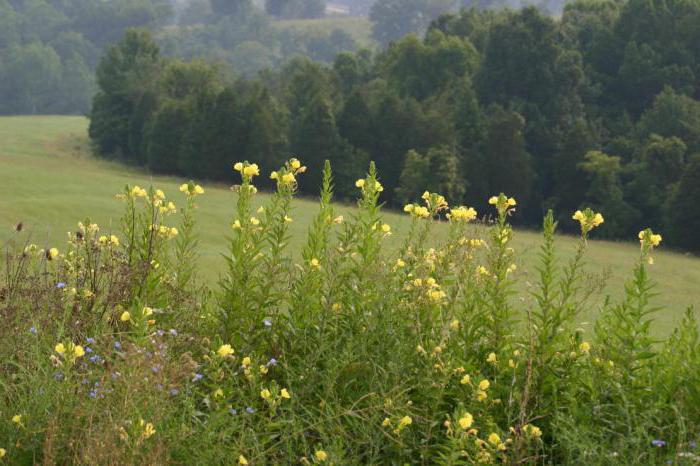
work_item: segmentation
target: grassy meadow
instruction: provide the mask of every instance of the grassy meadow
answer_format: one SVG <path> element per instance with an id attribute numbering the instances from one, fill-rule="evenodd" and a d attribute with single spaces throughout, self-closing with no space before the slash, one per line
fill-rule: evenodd
<path id="1" fill-rule="evenodd" d="M 151 176 L 135 169 L 93 158 L 90 153 L 86 132 L 87 120 L 82 117 L 52 116 L 0 117 L 0 222 L 2 226 L 0 239 L 10 237 L 14 225 L 21 220 L 31 235 L 31 240 L 43 247 L 56 246 L 60 249 L 68 231 L 73 231 L 77 222 L 88 217 L 105 228 L 117 230 L 122 206 L 113 196 L 127 184 L 158 187 L 178 199 L 177 189 L 183 180 L 169 177 Z M 662 250 L 655 253 L 655 263 L 651 270 L 652 278 L 658 282 L 660 295 L 653 301 L 664 309 L 654 325 L 655 332 L 664 336 L 675 326 L 687 307 L 700 304 L 700 260 L 686 255 Z M 216 281 L 224 266 L 223 253 L 227 242 L 236 196 L 227 186 L 211 186 L 204 183 L 206 194 L 198 199 L 198 227 L 200 242 L 201 269 L 206 279 Z M 605 283 L 605 289 L 581 317 L 584 328 L 597 314 L 606 294 L 619 299 L 629 271 L 637 258 L 639 247 L 636 241 L 627 243 L 592 240 L 587 255 L 587 271 Z M 518 259 L 519 287 L 525 288 L 536 279 L 535 262 L 542 236 L 534 232 L 517 230 L 513 243 Z M 298 249 L 303 242 L 310 223 L 318 209 L 316 200 L 294 200 L 291 228 L 291 248 Z M 407 215 L 385 212 L 385 221 L 393 227 L 394 235 L 388 246 L 396 245 L 409 228 L 410 220 Z M 562 235 L 556 239 L 565 257 L 574 253 L 576 238 Z M 338 211 L 347 217 L 355 208 L 345 206 Z M 438 228 L 436 237 L 443 237 L 447 229 Z M 259 196 L 261 202 L 269 198 L 264 194 Z"/>
<path id="2" fill-rule="evenodd" d="M 449 206 L 439 193 L 427 193 L 400 214 L 381 212 L 382 184 L 371 164 L 365 178 L 357 179 L 358 199 L 355 206 L 333 204 L 331 169 L 324 166 L 318 201 L 297 199 L 298 180 L 307 169 L 294 157 L 273 173 L 277 188 L 266 194 L 258 193 L 255 184 L 265 174 L 251 161 L 232 161 L 240 183 L 230 188 L 149 175 L 90 156 L 84 118 L 45 117 L 0 118 L 0 214 L 3 245 L 0 277 L 0 464 L 152 465 L 475 465 L 697 465 L 700 460 L 700 327 L 695 313 L 682 310 L 697 300 L 698 260 L 661 250 L 662 237 L 646 228 L 637 242 L 613 243 L 593 240 L 603 217 L 589 208 L 575 215 L 581 226 L 581 237 L 556 236 L 553 215 L 545 216 L 542 234 L 514 230 L 509 223 L 518 202 L 502 193 L 489 199 L 495 213 L 488 225 L 478 223 L 476 211 L 465 206 Z"/>

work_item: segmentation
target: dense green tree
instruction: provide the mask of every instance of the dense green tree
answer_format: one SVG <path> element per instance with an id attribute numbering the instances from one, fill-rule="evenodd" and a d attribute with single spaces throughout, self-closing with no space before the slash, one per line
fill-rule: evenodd
<path id="1" fill-rule="evenodd" d="M 373 22 L 373 37 L 382 44 L 387 44 L 410 33 L 423 32 L 429 25 L 432 20 L 452 8 L 454 4 L 452 0 L 377 0 L 372 7 L 370 13 L 370 18 Z"/>
<path id="2" fill-rule="evenodd" d="M 700 153 L 691 157 L 688 167 L 685 171 L 675 192 L 667 206 L 667 212 L 669 236 L 671 243 L 690 251 L 700 252 L 700 217 L 700 205 L 697 201 L 700 197 Z"/>
<path id="3" fill-rule="evenodd" d="M 396 192 L 397 200 L 401 203 L 407 203 L 417 201 L 425 190 L 442 194 L 453 204 L 457 204 L 462 201 L 465 191 L 465 182 L 460 175 L 460 159 L 449 147 L 443 146 L 429 149 L 427 153 L 423 155 L 413 150 L 407 152 Z"/>
<path id="4" fill-rule="evenodd" d="M 669 88 L 665 88 L 654 100 L 652 105 L 643 113 L 638 123 L 636 130 L 638 137 L 644 140 L 652 134 L 668 137 L 676 136 L 688 145 L 691 152 L 700 150 L 700 102 L 685 95 L 677 93 Z"/>
<path id="5" fill-rule="evenodd" d="M 0 93 L 4 98 L 0 105 L 0 113 L 15 113 L 34 114 L 51 109 L 57 111 L 56 104 L 58 100 L 55 90 L 60 85 L 62 69 L 60 59 L 52 48 L 39 42 L 33 42 L 25 45 L 14 45 L 7 50 L 4 60 L 0 61 Z"/>

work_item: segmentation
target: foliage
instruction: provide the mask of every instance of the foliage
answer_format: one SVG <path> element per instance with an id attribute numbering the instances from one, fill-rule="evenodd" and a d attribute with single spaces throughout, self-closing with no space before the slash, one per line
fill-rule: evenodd
<path id="1" fill-rule="evenodd" d="M 575 322 L 596 289 L 583 272 L 591 234 L 605 219 L 589 208 L 573 214 L 581 232 L 575 256 L 561 264 L 555 242 L 556 223 L 551 212 L 545 217 L 537 278 L 519 273 L 509 220 L 518 202 L 503 194 L 489 198 L 495 221 L 482 231 L 471 227 L 477 212 L 465 206 L 449 206 L 444 196 L 430 191 L 405 207 L 412 229 L 399 248 L 390 249 L 392 227 L 383 220 L 379 201 L 384 189 L 372 164 L 367 175 L 354 181 L 360 197 L 352 217 L 339 217 L 332 202 L 333 179 L 329 163 L 324 163 L 319 207 L 300 251 L 289 250 L 290 205 L 307 168 L 292 158 L 270 175 L 276 190 L 260 208 L 254 208 L 260 167 L 247 161 L 233 164 L 240 176 L 225 259 L 227 267 L 218 286 L 202 283 L 197 276 L 198 203 L 205 190 L 194 182 L 181 184 L 179 199 L 154 188 L 126 186 L 117 196 L 125 207 L 121 225 L 112 232 L 84 219 L 64 245 L 36 247 L 21 224 L 3 248 L 0 314 L 2 369 L 0 377 L 0 452 L 11 464 L 116 462 L 122 464 L 186 462 L 196 464 L 382 463 L 386 462 L 446 464 L 503 463 L 542 464 L 643 464 L 691 463 L 697 460 L 698 418 L 697 366 L 700 356 L 697 321 L 691 311 L 668 341 L 655 343 L 648 332 L 655 313 L 652 257 L 662 238 L 648 229 L 639 232 L 640 255 L 620 303 L 609 302 L 593 334 L 583 334 Z M 428 241 L 440 222 L 450 231 L 442 241 Z M 529 293 L 515 292 L 520 280 L 531 281 Z"/>

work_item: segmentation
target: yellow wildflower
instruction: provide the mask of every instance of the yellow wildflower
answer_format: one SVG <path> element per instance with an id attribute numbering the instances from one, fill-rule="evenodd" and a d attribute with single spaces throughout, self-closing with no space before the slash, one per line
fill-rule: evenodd
<path id="1" fill-rule="evenodd" d="M 251 358 L 248 356 L 247 356 L 242 359 L 241 363 L 243 367 L 247 367 L 247 366 L 251 365 Z"/>
<path id="2" fill-rule="evenodd" d="M 55 347 L 55 352 L 59 353 L 60 354 L 64 354 L 65 352 L 65 348 L 63 344 L 64 343 L 58 343 Z"/>
<path id="3" fill-rule="evenodd" d="M 359 179 L 355 182 L 355 186 L 358 188 L 363 188 L 365 185 L 365 180 L 363 179 Z"/>
<path id="4" fill-rule="evenodd" d="M 469 208 L 462 206 L 456 208 L 452 208 L 450 213 L 448 214 L 448 218 L 455 221 L 464 222 L 468 222 L 476 219 L 477 215 L 476 210 L 470 207 Z"/>
<path id="5" fill-rule="evenodd" d="M 16 424 L 21 424 L 22 420 L 22 415 L 18 414 L 15 414 L 11 419 L 12 422 Z"/>
<path id="6" fill-rule="evenodd" d="M 572 218 L 580 223 L 581 227 L 582 234 L 587 234 L 588 232 L 604 223 L 604 219 L 602 214 L 595 212 L 589 208 L 588 208 L 583 211 L 577 210 L 572 217 Z"/>
<path id="7" fill-rule="evenodd" d="M 144 307 L 142 311 L 143 315 L 147 317 L 153 314 L 153 309 L 147 306 L 145 307 Z"/>
<path id="8" fill-rule="evenodd" d="M 292 158 L 289 160 L 289 164 L 292 169 L 296 170 L 300 168 L 301 167 L 301 163 L 298 159 L 294 158 Z"/>
<path id="9" fill-rule="evenodd" d="M 458 330 L 460 326 L 460 321 L 456 319 L 454 319 L 450 324 L 450 329 L 453 330 Z"/>
<path id="10" fill-rule="evenodd" d="M 486 361 L 492 364 L 496 364 L 497 362 L 497 357 L 495 353 L 493 352 L 491 352 L 487 357 Z"/>
<path id="11" fill-rule="evenodd" d="M 73 352 L 73 353 L 76 358 L 84 356 L 85 352 L 82 346 L 78 345 L 74 347 Z"/>
<path id="12" fill-rule="evenodd" d="M 309 263 L 312 268 L 316 268 L 316 269 L 320 268 L 320 263 L 318 259 L 316 258 L 312 258 Z"/>
<path id="13" fill-rule="evenodd" d="M 297 181 L 296 180 L 294 174 L 290 173 L 286 173 L 282 176 L 281 180 L 283 184 L 292 184 Z"/>
<path id="14" fill-rule="evenodd" d="M 523 431 L 531 436 L 536 437 L 538 438 L 542 436 L 542 432 L 540 428 L 536 426 L 529 424 L 527 424 L 523 426 Z"/>
<path id="15" fill-rule="evenodd" d="M 467 374 L 466 374 L 461 378 L 460 383 L 460 384 L 467 385 L 465 384 L 470 384 L 471 380 L 469 375 Z"/>
<path id="16" fill-rule="evenodd" d="M 53 260 L 57 258 L 59 254 L 59 250 L 56 248 L 50 248 L 48 252 L 47 258 L 50 260 Z"/>
<path id="17" fill-rule="evenodd" d="M 222 357 L 226 357 L 231 355 L 234 354 L 234 350 L 230 344 L 222 344 L 217 351 L 217 354 Z"/>
<path id="18" fill-rule="evenodd" d="M 271 392 L 267 389 L 263 389 L 260 393 L 261 398 L 265 399 L 263 400 L 268 400 L 271 396 Z"/>
<path id="19" fill-rule="evenodd" d="M 579 346 L 580 350 L 585 353 L 587 353 L 590 351 L 591 345 L 587 342 L 583 341 Z"/>
<path id="20" fill-rule="evenodd" d="M 120 319 L 123 322 L 127 322 L 131 320 L 131 316 L 129 312 L 127 311 L 125 311 L 121 314 Z"/>
<path id="21" fill-rule="evenodd" d="M 382 426 L 386 427 L 391 425 L 391 421 L 390 418 L 386 417 L 382 422 Z"/>
<path id="22" fill-rule="evenodd" d="M 488 379 L 484 379 L 480 381 L 478 386 L 480 390 L 486 391 L 490 386 L 490 383 Z"/>
<path id="23" fill-rule="evenodd" d="M 283 388 L 280 392 L 280 396 L 284 399 L 289 399 L 292 397 L 286 388 Z"/>
<path id="24" fill-rule="evenodd" d="M 239 465 L 247 465 L 249 464 L 247 460 L 243 455 L 239 455 L 238 462 Z"/>
<path id="25" fill-rule="evenodd" d="M 254 216 L 250 218 L 250 223 L 255 226 L 259 225 L 260 223 L 259 219 L 258 219 Z"/>
<path id="26" fill-rule="evenodd" d="M 492 444 L 493 445 L 497 445 L 501 443 L 501 441 L 500 436 L 496 433 L 491 433 L 488 437 L 488 442 Z"/>
<path id="27" fill-rule="evenodd" d="M 0 448 L 0 459 L 4 457 L 6 454 L 6 450 L 4 448 Z"/>
<path id="28" fill-rule="evenodd" d="M 327 453 L 323 450 L 319 450 L 315 452 L 314 457 L 318 462 L 323 462 L 327 460 L 329 458 L 328 457 Z"/>
<path id="29" fill-rule="evenodd" d="M 458 421 L 460 427 L 465 430 L 472 426 L 473 422 L 473 416 L 469 413 L 465 413 Z"/>
<path id="30" fill-rule="evenodd" d="M 382 232 L 386 233 L 390 233 L 391 231 L 391 226 L 387 224 L 383 224 L 381 227 Z"/>

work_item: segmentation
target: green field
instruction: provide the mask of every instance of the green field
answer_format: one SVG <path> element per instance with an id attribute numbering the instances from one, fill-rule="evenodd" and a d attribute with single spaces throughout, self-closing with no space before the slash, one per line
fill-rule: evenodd
<path id="1" fill-rule="evenodd" d="M 170 177 L 151 176 L 134 169 L 91 158 L 86 135 L 87 119 L 80 117 L 41 116 L 37 117 L 0 117 L 0 209 L 1 241 L 12 235 L 12 226 L 21 220 L 31 235 L 31 241 L 43 246 L 49 245 L 61 248 L 68 231 L 74 229 L 77 222 L 89 217 L 107 230 L 116 229 L 122 205 L 114 196 L 125 184 L 154 185 L 163 189 L 176 200 L 183 198 L 176 188 L 183 180 Z M 700 304 L 700 260 L 680 254 L 665 252 L 661 249 L 656 255 L 652 273 L 659 285 L 657 303 L 663 306 L 656 329 L 659 334 L 665 334 L 673 327 L 687 306 Z M 203 183 L 207 193 L 198 199 L 202 270 L 206 271 L 206 278 L 215 279 L 224 264 L 220 254 L 224 250 L 236 196 L 225 186 L 215 187 Z M 629 274 L 638 254 L 638 244 L 591 241 L 588 261 L 590 273 L 606 277 L 606 292 L 614 298 L 620 296 L 624 281 Z M 534 260 L 539 244 L 539 234 L 519 230 L 516 235 L 515 248 L 521 262 L 518 270 L 523 282 L 536 282 Z M 293 241 L 301 243 L 309 221 L 316 211 L 314 202 L 298 200 L 295 205 L 292 227 Z M 391 224 L 398 238 L 406 229 L 409 220 L 404 215 L 387 213 L 386 221 Z M 575 243 L 573 238 L 562 236 L 559 242 L 563 253 L 570 254 Z M 596 315 L 604 296 L 598 296 L 581 325 Z M 339 213 L 347 215 L 351 209 L 343 206 Z"/>
<path id="2" fill-rule="evenodd" d="M 272 24 L 281 29 L 294 29 L 310 31 L 316 31 L 324 33 L 330 33 L 335 29 L 339 29 L 349 34 L 361 47 L 370 47 L 374 45 L 371 32 L 371 21 L 365 17 L 327 17 L 329 18 L 311 19 L 304 19 L 282 20 L 276 21 Z"/>

